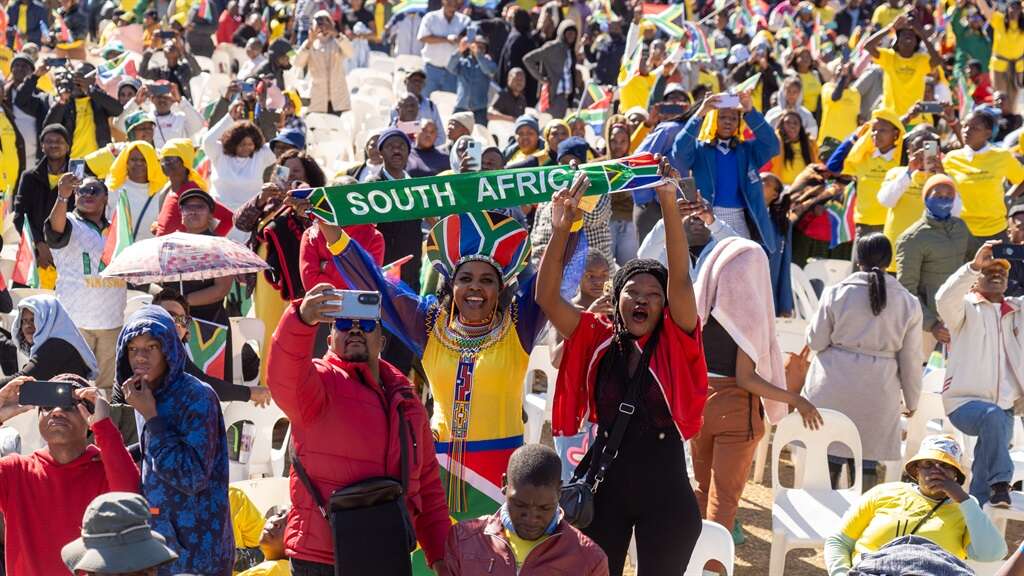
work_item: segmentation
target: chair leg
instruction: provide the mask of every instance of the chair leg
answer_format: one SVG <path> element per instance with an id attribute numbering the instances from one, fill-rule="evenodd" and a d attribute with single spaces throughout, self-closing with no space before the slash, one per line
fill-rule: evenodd
<path id="1" fill-rule="evenodd" d="M 773 536 L 770 554 L 770 559 L 768 576 L 783 576 L 785 565 L 787 549 L 786 548 L 784 535 L 775 533 Z"/>
<path id="2" fill-rule="evenodd" d="M 754 483 L 762 483 L 764 478 L 766 461 L 767 461 L 770 445 L 770 427 L 768 427 L 765 432 L 756 449 L 754 462 L 753 479 Z"/>

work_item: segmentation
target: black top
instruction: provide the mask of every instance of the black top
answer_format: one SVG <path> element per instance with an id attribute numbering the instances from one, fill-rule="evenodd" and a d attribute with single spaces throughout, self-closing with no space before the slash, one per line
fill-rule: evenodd
<path id="1" fill-rule="evenodd" d="M 727 377 L 736 377 L 736 361 L 738 346 L 727 332 L 712 315 L 706 322 L 702 330 L 702 337 L 704 344 L 704 353 L 708 372 Z"/>
<path id="2" fill-rule="evenodd" d="M 4 385 L 19 376 L 29 376 L 37 380 L 48 380 L 57 375 L 68 373 L 72 373 L 87 379 L 91 378 L 91 371 L 75 347 L 61 338 L 53 337 L 42 343 L 35 353 L 18 372 L 10 376 L 0 377 L 0 386 Z"/>
<path id="3" fill-rule="evenodd" d="M 674 430 L 674 423 L 663 393 L 649 370 L 649 365 L 638 365 L 635 375 L 629 376 L 629 357 L 627 353 L 618 352 L 618 343 L 612 343 L 599 362 L 596 387 L 596 406 L 599 425 L 602 430 L 611 430 L 619 411 L 620 405 L 626 397 L 627 387 L 633 378 L 640 378 L 640 401 L 631 424 L 635 421 L 641 421 L 648 427 L 660 430 Z M 633 354 L 640 354 L 631 342 L 623 345 L 627 349 L 634 349 Z"/>
<path id="4" fill-rule="evenodd" d="M 251 398 L 251 389 L 247 386 L 233 384 L 224 380 L 209 375 L 204 372 L 190 359 L 186 359 L 185 372 L 195 377 L 201 381 L 209 385 L 216 393 L 220 401 L 224 402 L 233 401 L 241 401 L 248 402 Z"/>
<path id="5" fill-rule="evenodd" d="M 502 88 L 492 106 L 499 113 L 517 118 L 525 113 L 527 105 L 525 94 L 521 94 L 517 97 L 512 94 L 510 90 Z M 507 144 L 502 141 L 501 145 Z"/>

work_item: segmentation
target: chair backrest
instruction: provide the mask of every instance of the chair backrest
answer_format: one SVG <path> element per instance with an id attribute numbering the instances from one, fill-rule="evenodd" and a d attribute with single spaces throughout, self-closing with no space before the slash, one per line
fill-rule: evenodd
<path id="1" fill-rule="evenodd" d="M 947 420 L 941 394 L 933 391 L 923 390 L 920 395 L 915 413 L 909 419 L 907 425 L 904 461 L 916 454 L 924 437 L 930 434 L 928 424 L 933 420 Z"/>
<path id="2" fill-rule="evenodd" d="M 437 90 L 431 93 L 430 100 L 434 102 L 442 119 L 447 122 L 453 112 L 457 98 L 455 93 Z"/>
<path id="3" fill-rule="evenodd" d="M 944 387 L 944 382 L 946 375 L 946 371 L 944 368 L 929 370 L 924 376 L 922 382 L 922 390 L 941 393 Z"/>
<path id="4" fill-rule="evenodd" d="M 776 318 L 776 331 L 779 339 L 779 343 L 783 353 L 790 353 L 799 354 L 802 350 L 806 343 L 807 320 L 799 318 Z"/>
<path id="5" fill-rule="evenodd" d="M 727 576 L 732 576 L 734 571 L 735 555 L 735 545 L 730 531 L 721 525 L 715 522 L 704 520 L 700 535 L 683 576 L 702 576 L 706 563 L 712 560 L 719 562 L 725 569 Z"/>
<path id="6" fill-rule="evenodd" d="M 33 409 L 11 418 L 3 423 L 4 426 L 9 427 L 17 431 L 20 437 L 20 450 L 22 455 L 27 455 L 43 447 L 45 443 L 39 431 L 39 413 L 37 409 Z"/>
<path id="7" fill-rule="evenodd" d="M 788 444 L 795 441 L 802 443 L 806 451 L 804 462 L 802 488 L 806 490 L 831 490 L 831 484 L 827 458 L 829 445 L 834 442 L 844 444 L 852 451 L 855 463 L 855 480 L 851 488 L 860 494 L 862 487 L 862 464 L 863 460 L 860 434 L 852 420 L 838 411 L 826 409 L 818 409 L 824 421 L 822 427 L 817 430 L 806 429 L 798 412 L 791 413 L 778 423 L 772 444 L 772 484 L 774 493 L 783 489 L 780 482 L 779 471 L 781 451 Z"/>
<path id="8" fill-rule="evenodd" d="M 816 314 L 819 302 L 817 295 L 803 270 L 795 264 L 791 264 L 791 283 L 793 292 L 795 307 L 798 317 L 809 320 Z"/>
<path id="9" fill-rule="evenodd" d="M 316 132 L 321 131 L 344 131 L 349 128 L 344 119 L 340 116 L 324 113 L 311 112 L 305 115 L 305 121 L 310 131 Z"/>
<path id="10" fill-rule="evenodd" d="M 529 394 L 532 390 L 532 386 L 536 373 L 540 372 L 544 374 L 548 381 L 549 391 L 553 391 L 558 372 L 552 363 L 551 356 L 551 348 L 547 345 L 535 345 L 530 355 L 524 381 L 525 392 Z"/>
<path id="11" fill-rule="evenodd" d="M 514 136 L 514 125 L 512 122 L 504 120 L 490 120 L 488 124 L 488 128 L 490 132 L 497 140 L 498 147 L 503 149 L 508 143 L 510 138 Z"/>
<path id="12" fill-rule="evenodd" d="M 232 425 L 245 421 L 253 422 L 254 428 L 253 444 L 247 465 L 250 473 L 257 473 L 269 475 L 273 474 L 272 462 L 273 450 L 273 430 L 278 421 L 282 419 L 287 420 L 287 417 L 273 401 L 269 406 L 264 408 L 258 407 L 250 402 L 233 401 L 228 403 L 223 412 L 225 427 L 229 429 Z"/>
<path id="13" fill-rule="evenodd" d="M 804 268 L 804 271 L 809 279 L 820 279 L 825 287 L 833 285 L 843 280 L 853 272 L 852 262 L 848 260 L 828 259 L 813 259 L 808 261 Z"/>
<path id="14" fill-rule="evenodd" d="M 133 314 L 141 308 L 153 302 L 153 295 L 143 293 L 139 293 L 134 295 L 129 295 L 129 297 L 126 301 L 126 305 L 124 313 L 125 322 Z M 128 291 L 131 292 L 138 292 L 136 291 Z"/>
<path id="15" fill-rule="evenodd" d="M 421 56 L 413 54 L 398 54 L 394 58 L 396 69 L 400 69 L 408 72 L 409 71 L 423 67 L 424 61 Z"/>
<path id="16" fill-rule="evenodd" d="M 200 69 L 206 71 L 217 71 L 214 65 L 212 58 L 199 55 L 194 55 L 196 62 L 200 65 Z M 226 71 L 230 73 L 230 70 Z"/>
<path id="17" fill-rule="evenodd" d="M 262 320 L 256 318 L 240 317 L 230 317 L 229 322 L 231 338 L 233 378 L 235 384 L 255 384 L 258 380 L 250 382 L 244 382 L 242 372 L 242 350 L 245 343 L 252 341 L 256 341 L 261 358 L 266 353 L 265 342 L 265 326 Z"/>
<path id="18" fill-rule="evenodd" d="M 288 507 L 290 502 L 289 485 L 289 477 L 268 477 L 264 478 L 232 482 L 229 486 L 242 490 L 260 512 L 265 515 L 268 510 L 273 506 Z"/>

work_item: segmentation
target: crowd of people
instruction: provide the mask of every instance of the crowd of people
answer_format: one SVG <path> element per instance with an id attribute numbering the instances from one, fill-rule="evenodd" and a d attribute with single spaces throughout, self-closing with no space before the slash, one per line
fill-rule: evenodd
<path id="1" fill-rule="evenodd" d="M 914 566 L 919 574 L 973 574 L 963 561 L 1005 562 L 1000 576 L 1024 575 L 1024 557 L 985 512 L 1013 506 L 1015 427 L 1024 407 L 1024 18 L 1020 0 L 690 0 L 669 4 L 636 0 L 278 0 L 0 0 L 0 190 L 3 239 L 0 346 L 0 423 L 32 411 L 44 447 L 23 454 L 0 427 L 0 511 L 3 515 L 3 573 L 17 576 L 71 574 L 335 575 L 624 574 L 629 555 L 639 576 L 682 574 L 707 521 L 722 525 L 740 546 L 747 536 L 737 514 L 760 442 L 785 417 L 799 418 L 810 435 L 826 425 L 821 410 L 839 411 L 860 430 L 863 467 L 838 443 L 828 449 L 829 473 L 836 488 L 858 474 L 865 490 L 826 539 L 823 569 L 831 576 L 892 573 L 893 566 Z M 224 407 L 237 401 L 280 411 L 287 420 L 288 493 L 262 511 L 235 485 L 241 430 L 225 426 Z M 172 233 L 178 242 L 221 241 L 250 249 L 266 269 L 135 280 L 112 272 L 148 243 L 153 261 L 173 266 L 176 255 L 157 248 Z M 796 273 L 816 258 L 850 263 L 851 274 L 816 289 L 817 310 L 800 311 Z M 942 394 L 945 429 L 904 454 L 905 425 L 926 394 Z M 783 354 L 776 319 L 798 316 L 808 323 L 803 354 Z M 529 439 L 527 393 L 545 394 L 551 434 Z M 264 346 L 233 342 L 230 317 L 262 320 Z M 549 356 L 558 376 L 544 381 L 530 373 L 532 355 Z M 69 393 L 63 401 L 28 403 L 41 385 Z M 200 268 L 230 255 L 213 250 L 187 256 Z M 384 61 L 392 86 L 366 81 Z M 932 370 L 945 371 L 941 389 L 925 389 Z"/>

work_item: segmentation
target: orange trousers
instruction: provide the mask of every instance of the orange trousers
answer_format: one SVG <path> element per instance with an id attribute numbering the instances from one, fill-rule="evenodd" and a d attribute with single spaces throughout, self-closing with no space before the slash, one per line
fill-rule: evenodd
<path id="1" fill-rule="evenodd" d="M 733 378 L 710 378 L 709 385 L 711 391 L 704 408 L 704 423 L 698 435 L 690 441 L 690 446 L 697 485 L 695 492 L 702 515 L 705 519 L 716 522 L 731 530 L 757 445 L 765 432 L 760 398 L 752 395 L 738 387 Z"/>

